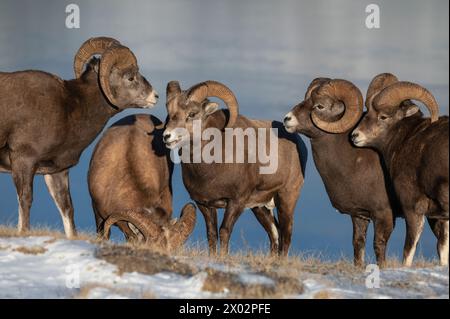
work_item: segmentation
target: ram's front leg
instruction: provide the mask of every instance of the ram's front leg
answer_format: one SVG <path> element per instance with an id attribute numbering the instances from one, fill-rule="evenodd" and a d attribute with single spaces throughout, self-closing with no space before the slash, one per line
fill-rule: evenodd
<path id="1" fill-rule="evenodd" d="M 229 202 L 227 206 L 221 226 L 219 235 L 220 237 L 220 255 L 227 255 L 229 251 L 229 243 L 231 234 L 236 221 L 242 213 L 244 208 L 237 203 Z"/>
<path id="2" fill-rule="evenodd" d="M 353 244 L 354 254 L 354 265 L 357 267 L 362 267 L 364 264 L 365 254 L 366 238 L 368 226 L 370 221 L 367 219 L 356 216 L 352 216 L 353 232 L 353 241 L 352 239 Z"/>
<path id="3" fill-rule="evenodd" d="M 375 219 L 374 222 L 374 249 L 376 257 L 377 262 L 380 267 L 385 267 L 386 259 L 386 248 L 390 237 L 393 231 L 394 227 L 394 219 L 392 216 L 392 212 L 389 208 L 389 210 L 384 212 L 379 216 L 384 216 L 386 217 Z"/>
<path id="4" fill-rule="evenodd" d="M 259 222 L 263 227 L 267 233 L 270 241 L 271 251 L 271 255 L 277 255 L 279 250 L 279 232 L 278 227 L 279 229 L 278 223 L 272 211 L 264 207 L 255 207 L 251 209 Z"/>
<path id="5" fill-rule="evenodd" d="M 209 249 L 209 253 L 214 256 L 217 252 L 217 245 L 218 235 L 217 230 L 218 226 L 217 217 L 217 210 L 214 208 L 210 208 L 201 204 L 197 202 L 196 203 L 204 218 L 206 226 L 207 237 L 208 241 Z"/>
<path id="6" fill-rule="evenodd" d="M 422 233 L 424 224 L 424 215 L 417 214 L 413 211 L 405 211 L 406 231 L 406 237 L 403 254 L 403 262 L 404 266 L 409 267 L 412 265 L 413 260 L 418 242 Z"/>

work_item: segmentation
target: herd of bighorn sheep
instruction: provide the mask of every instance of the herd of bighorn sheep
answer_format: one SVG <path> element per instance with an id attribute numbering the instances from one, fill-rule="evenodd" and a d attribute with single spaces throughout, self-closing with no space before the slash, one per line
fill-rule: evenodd
<path id="1" fill-rule="evenodd" d="M 403 264 L 410 267 L 426 218 L 437 239 L 437 250 L 441 266 L 449 264 L 449 116 L 439 116 L 439 105 L 429 90 L 415 83 L 400 81 L 393 74 L 383 73 L 376 76 L 369 85 L 365 98 L 357 87 L 345 79 L 315 78 L 307 89 L 304 99 L 285 116 L 283 122 L 250 119 L 240 114 L 238 100 L 230 88 L 216 81 L 204 81 L 183 91 L 178 81 L 168 82 L 166 99 L 167 117 L 165 124 L 153 116 L 142 114 L 125 117 L 106 130 L 96 146 L 90 163 L 88 181 L 98 237 L 108 239 L 112 225 L 118 226 L 127 240 L 172 251 L 182 246 L 196 227 L 196 205 L 204 217 L 210 254 L 216 254 L 220 242 L 220 254 L 227 254 L 234 224 L 245 209 L 251 210 L 268 235 L 272 254 L 287 256 L 291 242 L 295 209 L 304 181 L 307 150 L 298 133 L 310 139 L 314 162 L 323 181 L 331 203 L 341 213 L 350 215 L 353 225 L 354 264 L 358 266 L 364 265 L 366 238 L 369 221 L 374 223 L 374 249 L 378 265 L 383 266 L 386 261 L 386 248 L 398 216 L 406 220 L 406 236 L 403 255 Z M 74 63 L 75 79 L 67 81 L 42 71 L 0 72 L 0 172 L 11 173 L 17 192 L 19 207 L 18 231 L 25 234 L 30 228 L 30 211 L 33 198 L 33 182 L 35 173 L 43 175 L 48 189 L 61 215 L 66 236 L 70 238 L 77 236 L 69 184 L 69 169 L 77 164 L 83 151 L 95 140 L 111 117 L 127 108 L 151 108 L 158 102 L 158 94 L 140 73 L 136 57 L 131 50 L 113 38 L 97 37 L 86 41 L 76 53 Z M 182 158 L 181 167 L 184 186 L 194 202 L 185 204 L 178 219 L 172 217 L 172 177 L 174 152 Z M 230 162 L 225 158 L 228 132 L 246 132 L 257 131 L 256 138 L 265 140 L 251 150 L 249 135 L 246 143 L 232 145 L 234 152 L 244 151 L 243 161 Z M 221 141 L 219 162 L 190 161 L 198 153 L 210 152 L 212 138 Z M 252 153 L 275 152 L 278 167 L 272 172 L 263 175 L 261 168 L 266 164 Z M 427 118 L 413 101 L 422 102 L 432 115 Z M 226 210 L 219 229 L 217 208 Z M 203 137 L 199 144 L 195 139 L 196 122 Z M 217 98 L 224 102 L 226 109 L 219 109 L 219 104 L 209 99 Z M 210 133 L 210 128 L 218 131 L 216 135 Z"/>

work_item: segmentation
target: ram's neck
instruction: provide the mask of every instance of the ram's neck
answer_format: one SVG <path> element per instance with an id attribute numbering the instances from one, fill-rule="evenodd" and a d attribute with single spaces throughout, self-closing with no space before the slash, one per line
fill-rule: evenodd
<path id="1" fill-rule="evenodd" d="M 353 165 L 350 159 L 353 153 L 354 153 L 358 150 L 350 144 L 348 134 L 347 132 L 339 134 L 324 134 L 310 139 L 314 162 L 322 178 L 327 175 L 329 171 L 334 171 L 332 172 L 347 170 L 349 165 Z"/>
<path id="2" fill-rule="evenodd" d="M 70 140 L 76 141 L 74 147 L 79 147 L 84 148 L 91 143 L 102 130 L 110 118 L 119 112 L 106 100 L 99 85 L 96 74 L 94 73 L 80 79 L 67 81 L 66 85 L 69 93 L 69 97 L 66 103 L 68 109 L 68 113 L 69 134 L 72 138 Z"/>
<path id="3" fill-rule="evenodd" d="M 404 119 L 399 122 L 393 127 L 390 130 L 386 136 L 387 138 L 380 143 L 381 144 L 375 146 L 381 155 L 387 167 L 391 174 L 393 174 L 392 170 L 398 153 L 401 152 L 404 147 L 408 145 L 408 140 L 417 132 L 421 130 L 424 124 L 426 124 L 426 119 L 420 116 L 412 116 L 414 117 Z"/>

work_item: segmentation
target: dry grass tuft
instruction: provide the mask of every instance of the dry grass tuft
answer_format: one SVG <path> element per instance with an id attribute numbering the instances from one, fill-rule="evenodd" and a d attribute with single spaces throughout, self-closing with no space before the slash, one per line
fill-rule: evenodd
<path id="1" fill-rule="evenodd" d="M 55 239 L 53 240 L 60 239 L 67 239 L 64 233 L 58 230 L 53 229 L 46 227 L 34 227 L 29 231 L 25 233 L 18 233 L 17 228 L 10 226 L 0 225 L 0 237 L 8 238 L 17 237 L 28 237 L 35 236 L 37 237 L 42 236 L 51 237 Z M 99 242 L 95 234 L 84 232 L 79 232 L 77 236 L 72 240 L 83 240 L 93 242 Z"/>
<path id="2" fill-rule="evenodd" d="M 419 256 L 415 256 L 414 261 L 412 268 L 429 268 L 439 266 L 439 261 L 436 259 L 431 260 L 427 259 L 422 255 L 417 255 Z M 402 265 L 402 261 L 398 258 L 389 258 L 386 263 L 386 267 L 384 268 L 400 268 L 405 267 Z"/>
<path id="3" fill-rule="evenodd" d="M 43 247 L 39 246 L 33 246 L 29 247 L 23 246 L 21 246 L 16 248 L 12 251 L 19 252 L 25 254 L 34 255 L 43 254 L 47 252 L 47 249 Z"/>
<path id="4" fill-rule="evenodd" d="M 119 274 L 126 272 L 138 272 L 146 274 L 154 274 L 160 272 L 166 271 L 178 273 L 184 275 L 191 275 L 197 272 L 197 270 L 186 264 L 180 262 L 169 256 L 153 250 L 141 248 L 136 248 L 120 245 L 101 245 L 96 251 L 96 257 L 104 260 L 115 265 L 119 268 Z"/>
<path id="5" fill-rule="evenodd" d="M 299 254 L 285 257 L 274 256 L 261 251 L 251 252 L 240 252 L 226 256 L 209 256 L 207 251 L 203 249 L 195 247 L 191 247 L 178 251 L 177 255 L 189 260 L 196 260 L 200 259 L 222 264 L 232 267 L 245 267 L 254 272 L 261 273 L 272 277 L 280 273 L 287 277 L 297 277 L 305 272 L 324 275 L 338 273 L 352 275 L 356 273 L 364 272 L 364 269 L 355 267 L 352 262 L 346 259 L 342 259 L 337 261 L 327 261 L 315 256 L 308 256 Z"/>
<path id="6" fill-rule="evenodd" d="M 137 293 L 133 289 L 119 288 L 113 286 L 102 284 L 91 284 L 81 287 L 79 293 L 73 298 L 78 299 L 86 299 L 91 297 L 91 292 L 96 289 L 105 289 L 109 291 L 109 293 L 115 294 L 121 296 L 129 296 Z M 143 291 L 139 293 L 139 297 L 143 299 L 155 299 L 155 296 L 149 291 Z"/>
<path id="7" fill-rule="evenodd" d="M 263 283 L 253 284 L 243 283 L 237 274 L 215 270 L 207 267 L 206 271 L 208 275 L 205 281 L 202 290 L 217 293 L 229 292 L 227 298 L 242 298 L 251 299 L 274 298 L 280 298 L 286 295 L 290 295 L 301 294 L 303 291 L 303 285 L 299 282 L 297 278 L 292 278 L 282 277 L 272 278 L 275 284 L 261 284 Z"/>
<path id="8" fill-rule="evenodd" d="M 326 290 L 322 290 L 314 294 L 313 298 L 316 299 L 333 299 L 333 294 Z"/>

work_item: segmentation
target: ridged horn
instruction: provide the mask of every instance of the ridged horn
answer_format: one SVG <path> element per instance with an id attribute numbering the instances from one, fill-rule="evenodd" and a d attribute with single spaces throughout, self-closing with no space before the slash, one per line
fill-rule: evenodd
<path id="1" fill-rule="evenodd" d="M 232 91 L 228 87 L 223 84 L 219 82 L 213 81 L 205 81 L 194 86 L 189 90 L 188 94 L 188 98 L 200 103 L 204 100 L 209 97 L 216 97 L 223 100 L 229 110 L 230 116 L 226 127 L 230 128 L 234 125 L 236 121 L 239 114 L 239 106 L 236 98 Z"/>
<path id="2" fill-rule="evenodd" d="M 78 78 L 81 76 L 85 65 L 93 55 L 98 54 L 103 54 L 110 46 L 115 45 L 121 44 L 115 39 L 108 37 L 95 37 L 89 39 L 82 44 L 75 56 L 74 61 L 74 69 L 75 77 Z"/>
<path id="3" fill-rule="evenodd" d="M 136 57 L 131 50 L 127 47 L 120 45 L 113 45 L 108 48 L 104 53 L 101 60 L 100 65 L 100 83 L 103 91 L 106 96 L 110 102 L 114 105 L 118 107 L 126 107 L 126 105 L 122 105 L 115 97 L 112 91 L 110 84 L 109 77 L 113 68 L 124 70 L 130 68 L 134 68 L 138 71 L 138 66 Z"/>
<path id="4" fill-rule="evenodd" d="M 332 80 L 329 78 L 325 78 L 321 77 L 313 80 L 308 87 L 306 92 L 304 100 L 308 100 L 311 96 L 313 91 L 323 84 L 328 82 Z"/>
<path id="5" fill-rule="evenodd" d="M 343 115 L 338 121 L 330 122 L 320 119 L 317 114 L 311 112 L 311 119 L 316 126 L 325 131 L 331 133 L 342 133 L 353 127 L 359 120 L 363 112 L 363 98 L 361 92 L 355 85 L 348 81 L 344 80 L 336 79 L 322 85 L 318 90 L 318 94 L 330 96 L 332 98 L 343 102 L 345 106 L 345 110 Z"/>
<path id="6" fill-rule="evenodd" d="M 174 96 L 180 93 L 181 93 L 181 89 L 180 85 L 178 81 L 171 81 L 167 84 L 166 93 L 167 101 L 171 100 Z"/>
<path id="7" fill-rule="evenodd" d="M 162 231 L 161 227 L 152 221 L 151 215 L 149 213 L 140 211 L 125 211 L 127 212 L 115 213 L 110 215 L 106 220 L 104 224 L 104 231 L 103 238 L 108 240 L 111 226 L 115 224 L 120 221 L 128 222 L 132 224 L 141 232 L 144 237 L 145 241 L 153 241 L 160 236 Z"/>
<path id="8" fill-rule="evenodd" d="M 367 89 L 365 105 L 368 111 L 372 108 L 373 100 L 377 94 L 378 94 L 385 88 L 399 81 L 398 78 L 394 75 L 390 73 L 381 73 L 374 77 L 370 83 L 368 89 Z"/>
<path id="9" fill-rule="evenodd" d="M 188 202 L 183 208 L 179 220 L 168 228 L 170 236 L 168 240 L 171 249 L 176 249 L 183 245 L 192 233 L 195 227 L 196 221 L 196 209 L 194 205 Z"/>
<path id="10" fill-rule="evenodd" d="M 431 122 L 437 121 L 439 117 L 439 107 L 433 95 L 425 88 L 417 84 L 405 81 L 401 81 L 390 85 L 377 95 L 373 101 L 373 107 L 378 111 L 384 111 L 391 113 L 395 111 L 404 100 L 416 100 L 422 102 L 428 109 L 431 115 Z"/>

